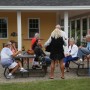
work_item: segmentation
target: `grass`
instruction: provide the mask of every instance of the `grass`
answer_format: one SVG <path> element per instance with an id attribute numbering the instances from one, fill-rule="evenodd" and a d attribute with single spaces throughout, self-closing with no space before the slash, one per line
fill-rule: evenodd
<path id="1" fill-rule="evenodd" d="M 90 78 L 87 78 L 83 79 L 79 79 L 65 80 L 55 80 L 43 81 L 31 82 L 21 83 L 23 82 L 19 83 L 6 83 L 0 84 L 0 90 L 90 90 Z"/>

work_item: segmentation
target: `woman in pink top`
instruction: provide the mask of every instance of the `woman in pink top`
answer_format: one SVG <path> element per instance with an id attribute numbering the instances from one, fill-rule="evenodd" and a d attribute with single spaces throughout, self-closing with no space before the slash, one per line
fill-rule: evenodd
<path id="1" fill-rule="evenodd" d="M 9 41 L 11 42 L 11 50 L 13 53 L 13 54 L 17 52 L 18 51 L 16 47 L 16 42 L 13 40 Z M 18 58 L 18 60 L 14 60 L 19 64 L 20 68 L 20 71 L 23 72 L 27 72 L 27 70 L 25 70 L 22 66 L 21 62 Z"/>

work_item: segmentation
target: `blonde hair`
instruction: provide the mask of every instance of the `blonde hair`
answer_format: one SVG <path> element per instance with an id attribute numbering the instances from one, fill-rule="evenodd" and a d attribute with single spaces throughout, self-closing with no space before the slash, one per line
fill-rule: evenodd
<path id="1" fill-rule="evenodd" d="M 55 38 L 56 39 L 60 37 L 61 37 L 61 31 L 57 28 L 51 33 L 51 37 Z"/>
<path id="2" fill-rule="evenodd" d="M 68 40 L 71 41 L 75 42 L 74 38 L 73 37 Z"/>

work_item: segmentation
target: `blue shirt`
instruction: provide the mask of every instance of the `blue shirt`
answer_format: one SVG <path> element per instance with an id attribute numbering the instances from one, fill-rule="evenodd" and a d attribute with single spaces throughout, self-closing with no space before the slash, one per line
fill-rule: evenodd
<path id="1" fill-rule="evenodd" d="M 90 49 L 90 42 L 87 42 L 87 47 L 86 47 L 89 51 Z"/>

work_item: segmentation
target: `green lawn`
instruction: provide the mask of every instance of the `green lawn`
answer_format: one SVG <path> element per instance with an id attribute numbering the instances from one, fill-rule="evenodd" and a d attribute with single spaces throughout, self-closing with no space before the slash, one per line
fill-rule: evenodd
<path id="1" fill-rule="evenodd" d="M 6 84 L 8 83 L 0 84 L 0 90 L 90 90 L 90 78 L 86 78 L 84 79 L 79 79 L 65 80 L 56 80 L 42 81 L 38 82 L 40 81 L 34 82 L 20 83 L 10 83 Z"/>

